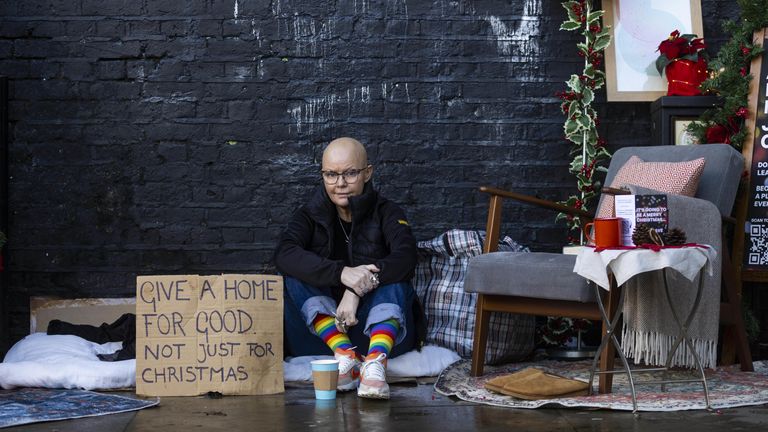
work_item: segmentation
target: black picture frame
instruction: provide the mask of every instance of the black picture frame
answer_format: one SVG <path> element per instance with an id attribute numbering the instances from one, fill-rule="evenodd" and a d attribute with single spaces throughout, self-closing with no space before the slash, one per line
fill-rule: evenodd
<path id="1" fill-rule="evenodd" d="M 673 145 L 694 144 L 690 137 L 684 136 L 682 130 L 687 123 L 697 120 L 702 113 L 711 108 L 722 106 L 722 99 L 717 96 L 663 96 L 651 103 L 651 117 L 652 127 L 651 136 L 653 145 Z"/>

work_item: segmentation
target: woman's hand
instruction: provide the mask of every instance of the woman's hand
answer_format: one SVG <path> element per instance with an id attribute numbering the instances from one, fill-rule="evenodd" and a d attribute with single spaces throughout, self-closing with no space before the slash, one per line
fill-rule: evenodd
<path id="1" fill-rule="evenodd" d="M 353 289 L 358 296 L 362 297 L 367 293 L 378 287 L 378 277 L 377 273 L 381 270 L 373 264 L 368 264 L 355 267 L 344 267 L 341 274 L 341 283 L 346 287 Z"/>
<path id="2" fill-rule="evenodd" d="M 340 301 L 336 311 L 336 320 L 342 324 L 344 328 L 339 328 L 339 330 L 346 334 L 346 328 L 354 326 L 358 323 L 356 316 L 357 309 L 359 305 L 360 298 L 353 293 L 348 291 L 345 291 L 341 300 Z"/>

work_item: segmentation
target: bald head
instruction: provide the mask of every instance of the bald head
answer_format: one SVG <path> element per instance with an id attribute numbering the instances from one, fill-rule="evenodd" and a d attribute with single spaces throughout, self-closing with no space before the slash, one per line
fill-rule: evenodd
<path id="1" fill-rule="evenodd" d="M 336 206 L 340 217 L 347 222 L 351 221 L 351 215 L 349 207 L 349 198 L 363 193 L 365 184 L 372 178 L 373 167 L 368 165 L 367 152 L 360 142 L 352 138 L 345 137 L 336 139 L 329 143 L 324 151 L 322 161 L 322 169 L 326 174 L 324 174 L 324 186 L 329 198 Z M 329 172 L 336 173 L 335 177 L 330 178 L 331 184 L 325 175 Z"/>
<path id="2" fill-rule="evenodd" d="M 323 152 L 322 164 L 324 167 L 330 164 L 346 163 L 354 165 L 354 168 L 362 168 L 368 165 L 367 153 L 363 145 L 358 141 L 352 138 L 347 137 L 343 137 L 331 141 Z"/>

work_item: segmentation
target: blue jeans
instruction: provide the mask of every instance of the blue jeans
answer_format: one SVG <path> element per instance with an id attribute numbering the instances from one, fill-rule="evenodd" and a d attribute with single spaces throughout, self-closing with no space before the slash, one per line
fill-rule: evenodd
<path id="1" fill-rule="evenodd" d="M 334 316 L 338 304 L 333 300 L 330 288 L 316 288 L 292 277 L 284 276 L 285 291 L 284 302 L 284 343 L 287 356 L 332 355 L 332 351 L 316 333 L 312 324 L 317 314 Z M 415 292 L 409 283 L 397 283 L 379 286 L 360 301 L 357 312 L 358 324 L 349 328 L 348 335 L 357 352 L 362 355 L 366 355 L 370 340 L 370 330 L 373 325 L 389 319 L 396 319 L 401 325 L 390 358 L 411 351 L 416 346 L 413 311 Z"/>

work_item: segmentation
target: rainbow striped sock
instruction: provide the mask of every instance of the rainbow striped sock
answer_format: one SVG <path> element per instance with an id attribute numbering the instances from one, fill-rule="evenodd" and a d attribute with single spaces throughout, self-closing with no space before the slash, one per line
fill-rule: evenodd
<path id="1" fill-rule="evenodd" d="M 371 329 L 369 350 L 367 357 L 370 358 L 381 353 L 387 354 L 388 355 L 394 345 L 394 342 L 400 327 L 398 321 L 394 319 L 391 319 L 372 325 Z"/>
<path id="2" fill-rule="evenodd" d="M 313 326 L 317 334 L 330 348 L 334 352 L 338 349 L 347 350 L 352 348 L 351 342 L 347 334 L 340 332 L 336 327 L 335 320 L 332 316 L 320 314 L 317 314 L 313 322 Z"/>

